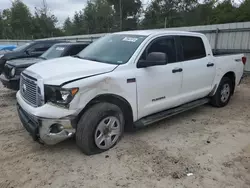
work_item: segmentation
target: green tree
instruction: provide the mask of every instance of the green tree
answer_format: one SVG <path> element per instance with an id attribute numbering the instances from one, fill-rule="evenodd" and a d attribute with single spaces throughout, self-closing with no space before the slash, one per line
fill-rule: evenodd
<path id="1" fill-rule="evenodd" d="M 80 12 L 76 12 L 74 15 L 72 29 L 72 34 L 75 35 L 85 34 L 88 33 L 84 18 L 84 15 L 82 11 L 78 11 Z"/>
<path id="2" fill-rule="evenodd" d="M 213 9 L 215 5 L 215 1 L 213 0 L 211 1 L 209 0 L 202 3 L 203 4 L 198 4 L 190 10 L 188 11 L 181 12 L 181 21 L 180 25 L 182 26 L 186 26 L 203 25 L 212 24 L 213 22 L 212 18 L 213 16 Z"/>
<path id="3" fill-rule="evenodd" d="M 114 12 L 111 7 L 107 0 L 97 0 L 90 2 L 89 0 L 85 9 L 84 10 L 84 19 L 86 28 L 89 34 L 90 33 L 100 33 L 109 32 L 112 30 L 113 22 L 113 18 Z"/>
<path id="4" fill-rule="evenodd" d="M 246 0 L 242 2 L 237 10 L 237 21 L 241 22 L 246 21 L 250 21 L 250 0 Z"/>
<path id="5" fill-rule="evenodd" d="M 226 0 L 220 3 L 216 6 L 214 8 L 212 12 L 212 18 L 211 23 L 216 24 L 220 24 L 225 23 L 236 22 L 237 20 L 237 16 L 236 18 L 237 12 L 237 7 L 236 7 L 232 4 L 231 0 Z"/>
<path id="6" fill-rule="evenodd" d="M 108 32 L 112 31 L 113 27 L 113 18 L 114 12 L 111 6 L 107 1 L 108 0 L 94 0 L 92 1 L 88 1 L 86 6 L 82 11 L 76 12 L 73 18 L 72 22 L 68 19 L 65 20 L 64 27 L 65 33 L 71 33 L 74 35 L 82 34 L 101 33 Z"/>
<path id="7" fill-rule="evenodd" d="M 11 24 L 11 10 L 9 9 L 4 9 L 2 15 L 3 30 L 2 34 L 4 39 L 10 39 L 15 38 L 12 31 L 13 30 Z"/>
<path id="8" fill-rule="evenodd" d="M 148 6 L 144 12 L 144 19 L 142 21 L 142 27 L 145 28 L 151 29 L 152 28 L 160 28 L 164 26 L 164 18 L 162 16 L 162 9 L 160 4 L 160 0 L 153 0 L 149 6 Z"/>
<path id="9" fill-rule="evenodd" d="M 1 30 L 0 35 L 0 39 L 3 38 L 4 38 L 3 35 L 3 31 L 4 27 L 2 14 L 0 11 L 0 32 Z"/>
<path id="10" fill-rule="evenodd" d="M 116 26 L 115 30 L 128 30 L 137 29 L 138 24 L 138 20 L 140 16 L 142 8 L 142 4 L 141 0 L 108 0 L 108 2 L 114 7 L 115 13 L 114 11 L 115 25 Z M 120 10 L 121 7 L 121 12 Z"/>
<path id="11" fill-rule="evenodd" d="M 82 11 L 76 12 L 73 18 L 67 18 L 64 23 L 62 29 L 58 28 L 57 18 L 50 11 L 45 0 L 41 0 L 43 6 L 35 9 L 35 13 L 32 15 L 28 7 L 20 0 L 13 0 L 12 5 L 9 9 L 5 9 L 0 12 L 0 38 L 11 39 L 31 39 L 53 37 L 64 35 L 72 35 L 113 32 L 121 30 L 130 30 L 139 28 L 143 29 L 152 28 L 156 28 L 184 26 L 211 24 L 216 24 L 234 22 L 250 21 L 250 0 L 245 0 L 237 5 L 231 0 L 217 1 L 219 0 L 206 0 L 199 4 L 197 0 L 152 0 L 148 7 L 142 12 L 142 4 L 141 0 L 88 0 L 86 6 Z M 120 23 L 122 23 L 122 28 L 120 27 Z"/>
<path id="12" fill-rule="evenodd" d="M 153 0 L 145 12 L 145 17 L 142 23 L 144 27 L 149 28 L 161 28 L 165 26 L 167 27 L 171 27 L 178 26 L 179 21 L 181 16 L 180 12 L 184 11 L 188 11 L 188 10 L 191 5 L 191 0 L 189 6 L 188 5 L 187 3 L 184 3 L 180 0 Z"/>
<path id="13" fill-rule="evenodd" d="M 32 24 L 31 19 L 32 21 L 32 16 L 29 9 L 28 8 L 21 0 L 14 0 L 12 3 L 12 7 L 10 8 L 9 23 L 12 29 L 12 31 L 13 37 L 18 39 L 23 38 L 23 39 L 30 38 L 30 37 L 32 33 L 31 28 L 32 28 Z"/>
<path id="14" fill-rule="evenodd" d="M 58 21 L 55 15 L 51 14 L 45 0 L 43 0 L 41 8 L 35 8 L 35 14 L 33 18 L 33 37 L 36 38 L 45 38 L 50 37 L 59 36 L 63 35 L 63 33 L 60 29 L 56 27 L 56 25 Z"/>
<path id="15" fill-rule="evenodd" d="M 65 35 L 73 35 L 74 34 L 73 31 L 73 23 L 71 21 L 70 17 L 66 18 L 66 20 L 64 22 L 63 26 L 63 30 Z"/>

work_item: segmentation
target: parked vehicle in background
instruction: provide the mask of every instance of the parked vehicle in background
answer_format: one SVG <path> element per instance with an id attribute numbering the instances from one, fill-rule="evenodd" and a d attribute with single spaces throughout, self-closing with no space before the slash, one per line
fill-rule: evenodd
<path id="1" fill-rule="evenodd" d="M 87 46 L 90 44 L 86 42 L 84 43 L 63 43 L 55 44 L 44 53 L 40 56 L 36 58 L 23 58 L 15 59 L 7 61 L 4 67 L 4 69 L 0 78 L 1 81 L 4 86 L 10 89 L 17 90 L 19 90 L 19 85 L 20 75 L 23 70 L 32 65 L 41 61 L 47 60 L 60 57 L 67 56 L 72 56 L 77 54 L 81 51 Z"/>
<path id="2" fill-rule="evenodd" d="M 12 52 L 10 50 L 0 50 L 0 59 L 5 53 Z"/>
<path id="3" fill-rule="evenodd" d="M 16 48 L 16 45 L 0 45 L 0 58 L 6 53 L 10 52 Z"/>
<path id="4" fill-rule="evenodd" d="M 3 56 L 0 56 L 0 75 L 2 72 L 6 61 L 19 58 L 26 58 L 37 57 L 41 55 L 53 45 L 57 43 L 63 42 L 64 41 L 52 40 L 45 40 L 43 41 L 33 41 L 29 43 L 27 43 L 14 49 L 13 51 L 5 53 Z"/>
<path id="5" fill-rule="evenodd" d="M 8 52 L 13 50 L 18 46 L 14 45 L 0 45 L 0 55 L 4 53 L 2 52 Z"/>
<path id="6" fill-rule="evenodd" d="M 132 129 L 136 127 L 143 127 L 173 115 L 210 102 L 213 106 L 220 107 L 227 105 L 242 77 L 245 60 L 243 54 L 229 55 L 214 57 L 209 43 L 205 35 L 199 33 L 157 30 L 146 30 L 144 31 L 130 31 L 111 34 L 104 37 L 91 44 L 76 57 L 67 57 L 39 63 L 28 68 L 21 73 L 20 89 L 17 93 L 17 106 L 20 119 L 28 132 L 32 135 L 33 139 L 46 144 L 56 144 L 76 134 L 76 143 L 83 152 L 89 155 L 99 153 L 110 149 L 119 141 L 122 136 L 124 129 Z"/>

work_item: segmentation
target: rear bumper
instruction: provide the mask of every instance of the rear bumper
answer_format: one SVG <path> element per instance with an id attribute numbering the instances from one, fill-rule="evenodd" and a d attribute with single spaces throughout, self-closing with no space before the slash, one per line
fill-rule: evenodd
<path id="1" fill-rule="evenodd" d="M 18 78 L 8 79 L 2 74 L 0 77 L 0 79 L 3 85 L 9 89 L 16 90 L 16 91 L 19 90 L 19 80 L 20 80 L 18 76 Z"/>

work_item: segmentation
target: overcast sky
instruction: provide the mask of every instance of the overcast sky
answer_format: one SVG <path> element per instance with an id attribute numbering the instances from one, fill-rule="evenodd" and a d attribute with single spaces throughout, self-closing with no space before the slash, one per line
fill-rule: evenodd
<path id="1" fill-rule="evenodd" d="M 59 22 L 58 25 L 62 25 L 64 21 L 68 16 L 72 17 L 76 11 L 82 10 L 86 4 L 86 1 L 88 0 L 47 0 L 47 3 L 49 8 L 53 14 L 57 17 Z M 34 12 L 35 7 L 41 7 L 42 3 L 42 0 L 23 0 L 23 1 L 29 8 L 32 13 Z M 8 8 L 10 8 L 11 4 L 11 0 L 0 0 L 0 10 Z M 152 0 L 142 0 L 144 6 Z M 127 0 L 122 0 L 125 1 Z"/>

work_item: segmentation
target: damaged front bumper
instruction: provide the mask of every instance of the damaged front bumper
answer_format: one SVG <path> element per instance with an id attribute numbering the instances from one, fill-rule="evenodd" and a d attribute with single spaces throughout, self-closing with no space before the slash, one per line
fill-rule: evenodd
<path id="1" fill-rule="evenodd" d="M 30 134 L 35 141 L 49 145 L 53 145 L 63 141 L 69 138 L 74 136 L 75 132 L 75 130 L 72 125 L 74 121 L 74 118 L 57 119 L 45 118 L 37 117 L 28 113 L 17 103 L 17 108 L 19 117 L 22 123 L 25 128 Z"/>

